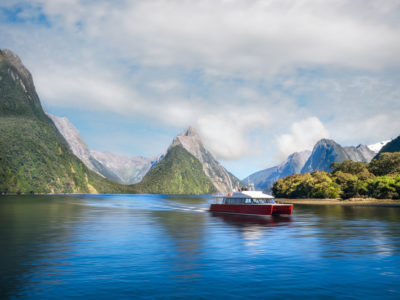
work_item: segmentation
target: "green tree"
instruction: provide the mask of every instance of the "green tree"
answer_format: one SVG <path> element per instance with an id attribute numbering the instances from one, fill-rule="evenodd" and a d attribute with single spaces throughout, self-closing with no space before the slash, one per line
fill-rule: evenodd
<path id="1" fill-rule="evenodd" d="M 368 191 L 369 195 L 375 198 L 382 199 L 399 199 L 399 193 L 400 186 L 399 182 L 398 177 L 388 176 L 381 176 L 373 179 L 368 182 Z"/>
<path id="2" fill-rule="evenodd" d="M 368 171 L 366 162 L 355 162 L 350 160 L 346 160 L 342 162 L 335 162 L 331 164 L 332 173 L 335 174 L 335 173 L 340 171 L 344 173 L 347 173 L 355 175 L 363 172 Z"/>
<path id="3" fill-rule="evenodd" d="M 370 172 L 377 176 L 381 176 L 391 174 L 396 174 L 400 173 L 400 152 L 396 152 L 392 153 L 381 153 L 379 157 L 380 158 L 374 159 L 369 164 L 368 168 Z"/>
<path id="4" fill-rule="evenodd" d="M 334 179 L 336 183 L 340 186 L 341 192 L 340 194 L 341 198 L 346 199 L 356 197 L 363 197 L 368 195 L 367 182 L 356 175 L 351 174 L 349 173 L 345 173 L 341 171 L 337 171 L 334 175 Z"/>

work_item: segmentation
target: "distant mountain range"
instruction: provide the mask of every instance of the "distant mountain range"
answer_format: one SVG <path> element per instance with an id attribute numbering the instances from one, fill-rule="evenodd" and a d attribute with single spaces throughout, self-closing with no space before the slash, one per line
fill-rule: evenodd
<path id="1" fill-rule="evenodd" d="M 109 153 L 90 150 L 80 136 L 79 132 L 67 119 L 46 114 L 43 110 L 30 73 L 15 54 L 8 50 L 0 50 L 0 193 L 137 193 L 200 194 L 216 192 L 223 193 L 229 192 L 243 184 L 241 181 L 226 170 L 205 147 L 195 129 L 190 127 L 175 137 L 166 151 L 155 158 L 135 157 L 125 157 Z M 390 142 L 387 141 L 368 146 L 362 145 L 355 147 L 343 147 L 332 140 L 324 139 L 316 143 L 313 150 L 294 153 L 279 165 L 252 174 L 243 181 L 254 183 L 257 189 L 269 189 L 276 180 L 294 173 L 304 173 L 319 170 L 329 170 L 330 163 L 348 160 L 369 162 L 377 153 L 400 151 L 400 137 Z"/>
<path id="2" fill-rule="evenodd" d="M 90 150 L 82 139 L 77 129 L 67 118 L 54 116 L 47 113 L 67 142 L 70 148 L 75 155 L 84 162 L 87 167 L 105 178 L 125 184 L 131 184 L 140 182 L 149 169 L 161 159 L 161 155 L 155 158 L 146 158 L 141 156 L 135 157 L 129 157 L 98 151 Z"/>
<path id="3" fill-rule="evenodd" d="M 305 151 L 293 153 L 282 163 L 276 166 L 256 172 L 242 180 L 246 183 L 254 183 L 256 189 L 258 189 L 270 191 L 274 182 L 281 178 L 297 173 L 310 173 L 314 171 L 329 171 L 331 162 L 341 162 L 345 160 L 359 161 L 366 162 L 370 162 L 383 146 L 388 143 L 388 141 L 382 142 L 368 146 L 364 145 L 353 146 L 347 147 L 343 147 L 332 140 L 326 139 L 322 139 L 316 143 L 312 151 Z"/>
<path id="4" fill-rule="evenodd" d="M 241 185 L 240 181 L 219 164 L 212 154 L 204 146 L 200 137 L 193 127 L 189 127 L 181 134 L 175 137 L 165 154 L 161 154 L 152 159 L 141 157 L 126 157 L 104 152 L 89 150 L 87 146 L 80 136 L 79 132 L 67 118 L 61 118 L 48 114 L 58 129 L 65 138 L 74 154 L 84 162 L 87 167 L 105 178 L 127 184 L 139 183 L 153 167 L 160 163 L 175 146 L 179 146 L 192 155 L 199 161 L 202 167 L 202 171 L 210 181 L 215 188 L 214 191 L 225 193 Z M 181 186 L 177 187 L 178 182 L 171 182 L 167 175 L 174 173 L 163 170 L 159 171 L 159 166 L 157 175 L 150 173 L 142 185 L 135 185 L 135 188 L 139 188 L 141 192 L 152 193 L 150 192 L 167 193 L 181 193 L 186 189 Z M 194 193 L 206 193 L 210 191 L 207 184 L 205 190 L 200 186 L 190 190 Z M 163 182 L 163 184 L 153 186 L 149 182 L 157 182 Z M 183 157 L 181 149 L 178 151 L 173 151 L 174 156 L 178 153 Z M 177 173 L 180 168 L 174 164 L 174 172 Z M 161 167 L 166 169 L 167 165 L 164 161 Z M 186 175 L 186 178 L 191 178 L 196 175 Z M 167 159 L 172 160 L 173 155 L 170 154 Z M 162 180 L 160 176 L 166 176 Z"/>
<path id="5" fill-rule="evenodd" d="M 296 152 L 290 155 L 285 161 L 280 164 L 276 166 L 259 171 L 250 175 L 243 180 L 244 183 L 254 183 L 256 190 L 271 190 L 273 183 L 279 179 L 295 173 L 300 173 L 304 165 L 310 156 L 312 151 L 305 150 L 307 151 Z"/>
<path id="6" fill-rule="evenodd" d="M 343 147 L 332 140 L 326 139 L 322 139 L 316 143 L 310 156 L 301 171 L 301 173 L 309 173 L 313 171 L 329 171 L 332 162 L 342 162 L 346 160 L 369 162 L 377 154 L 364 145 L 360 145 L 356 147 Z"/>
<path id="7" fill-rule="evenodd" d="M 230 191 L 241 184 L 239 180 L 220 165 L 209 151 L 204 146 L 199 136 L 194 129 L 190 127 L 174 139 L 166 152 L 154 158 L 136 157 L 125 157 L 103 152 L 90 150 L 82 139 L 78 131 L 68 119 L 46 114 L 43 110 L 30 73 L 23 65 L 18 56 L 8 50 L 0 50 L 0 57 L 0 181 L 0 193 L 136 193 L 140 192 L 153 193 L 182 193 L 197 194 Z"/>

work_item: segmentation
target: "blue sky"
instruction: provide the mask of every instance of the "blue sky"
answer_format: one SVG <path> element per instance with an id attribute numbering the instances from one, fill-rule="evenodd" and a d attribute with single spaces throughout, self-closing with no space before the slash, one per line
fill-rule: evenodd
<path id="1" fill-rule="evenodd" d="M 328 137 L 344 145 L 368 144 L 397 137 L 400 133 L 400 5 L 398 1 L 361 1 L 356 0 L 318 1 L 197 0 L 111 1 L 48 0 L 18 1 L 3 0 L 0 4 L 0 24 L 1 48 L 8 48 L 16 53 L 31 72 L 45 110 L 57 116 L 65 116 L 76 126 L 91 149 L 136 156 L 154 156 L 165 150 L 175 135 L 190 125 L 197 129 L 206 145 L 231 172 L 242 178 L 253 172 L 278 163 L 292 152 L 311 148 L 318 139 Z"/>

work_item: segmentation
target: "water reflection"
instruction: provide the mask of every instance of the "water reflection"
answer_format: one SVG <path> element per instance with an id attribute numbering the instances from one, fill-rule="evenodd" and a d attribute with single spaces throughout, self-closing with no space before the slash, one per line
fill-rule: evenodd
<path id="1" fill-rule="evenodd" d="M 231 214 L 214 212 L 210 212 L 210 215 L 215 218 L 222 220 L 227 223 L 239 227 L 250 227 L 254 225 L 275 226 L 281 223 L 283 224 L 292 222 L 291 216 L 255 216 L 235 214 Z"/>
<path id="2" fill-rule="evenodd" d="M 71 226 L 64 226 L 73 222 L 80 208 L 73 205 L 64 205 L 62 196 L 58 201 L 51 201 L 48 197 L 42 196 L 20 196 L 16 197 L 10 196 L 7 202 L 0 198 L 0 224 L 0 257 L 1 261 L 0 268 L 0 298 L 6 298 L 18 291 L 18 295 L 23 295 L 28 286 L 27 283 L 31 274 L 42 271 L 46 265 L 53 264 L 58 264 L 53 258 L 58 255 L 68 247 L 67 236 L 69 236 L 71 231 Z M 53 251 L 48 245 L 55 244 L 59 245 L 57 251 Z M 37 261 L 42 261 L 41 265 Z"/>
<path id="3" fill-rule="evenodd" d="M 276 216 L 260 217 L 207 212 L 209 198 L 153 195 L 114 195 L 110 196 L 48 197 L 44 196 L 0 198 L 0 298 L 27 296 L 34 298 L 62 297 L 131 298 L 223 298 L 228 296 L 264 298 L 325 297 L 340 298 L 359 298 L 378 297 L 399 299 L 400 266 L 400 209 L 393 208 L 296 205 L 293 216 Z M 348 274 L 357 274 L 357 281 L 353 277 Z"/>

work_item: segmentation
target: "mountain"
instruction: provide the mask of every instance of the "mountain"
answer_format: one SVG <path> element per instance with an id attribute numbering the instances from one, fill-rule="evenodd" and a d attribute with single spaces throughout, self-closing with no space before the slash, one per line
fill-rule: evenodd
<path id="1" fill-rule="evenodd" d="M 344 147 L 341 146 L 332 140 L 323 139 L 316 143 L 312 152 L 308 150 L 294 153 L 279 165 L 256 172 L 243 179 L 244 182 L 249 182 L 254 183 L 256 189 L 266 190 L 270 190 L 274 182 L 281 178 L 297 173 L 310 173 L 316 170 L 324 170 L 329 171 L 331 162 L 340 162 L 346 160 L 369 162 L 377 154 L 368 147 L 370 146 L 363 145 Z"/>
<path id="2" fill-rule="evenodd" d="M 378 154 L 377 157 L 378 158 L 381 153 L 392 152 L 400 152 L 400 136 L 398 136 L 398 137 L 385 144 L 381 149 Z"/>
<path id="3" fill-rule="evenodd" d="M 209 194 L 217 191 L 213 183 L 203 170 L 203 165 L 199 160 L 180 145 L 171 145 L 164 158 L 149 171 L 140 182 L 132 186 L 137 192 L 142 193 L 178 194 Z"/>
<path id="4" fill-rule="evenodd" d="M 59 117 L 46 113 L 47 115 L 53 122 L 59 131 L 64 137 L 73 153 L 91 170 L 104 177 L 114 181 L 121 182 L 120 178 L 100 162 L 92 156 L 90 151 L 85 143 L 82 139 L 80 135 L 78 130 L 74 126 L 66 117 Z"/>
<path id="5" fill-rule="evenodd" d="M 118 177 L 118 181 L 125 184 L 131 184 L 135 183 L 140 182 L 145 175 L 154 165 L 158 163 L 163 156 L 159 155 L 158 157 L 152 158 L 148 158 L 140 156 L 136 157 L 130 157 L 113 154 L 108 152 L 104 152 L 96 151 L 91 150 L 90 153 L 92 158 L 98 161 L 114 174 Z"/>
<path id="6" fill-rule="evenodd" d="M 330 164 L 333 162 L 342 162 L 346 160 L 369 162 L 374 157 L 375 153 L 366 146 L 362 145 L 355 147 L 343 147 L 336 143 L 335 141 L 327 139 L 322 139 L 316 143 L 310 156 L 301 171 L 301 173 L 310 173 L 317 170 L 320 171 L 330 171 Z"/>
<path id="7" fill-rule="evenodd" d="M 271 190 L 273 183 L 279 179 L 296 173 L 300 173 L 301 170 L 311 154 L 311 151 L 305 150 L 306 151 L 297 152 L 292 154 L 283 162 L 277 166 L 276 166 L 259 171 L 250 175 L 242 181 L 246 183 L 248 182 L 254 184 L 257 190 Z"/>
<path id="8" fill-rule="evenodd" d="M 174 138 L 165 155 L 158 163 L 153 166 L 140 183 L 133 186 L 141 193 L 156 193 L 179 194 L 185 193 L 204 194 L 216 192 L 225 193 L 234 189 L 242 184 L 239 180 L 218 163 L 214 157 L 204 146 L 199 135 L 193 127 L 188 127 L 185 131 Z"/>
<path id="9" fill-rule="evenodd" d="M 368 146 L 359 144 L 357 147 L 351 146 L 343 147 L 350 160 L 355 161 L 370 162 L 376 154 L 376 152 L 372 151 Z"/>
<path id="10" fill-rule="evenodd" d="M 104 152 L 90 150 L 82 139 L 79 132 L 73 124 L 65 117 L 58 117 L 47 113 L 67 142 L 72 151 L 89 169 L 110 180 L 116 181 L 125 184 L 131 184 L 139 182 L 147 172 L 158 160 L 158 158 L 151 159 L 143 157 L 127 157 Z"/>
<path id="11" fill-rule="evenodd" d="M 107 180 L 89 170 L 72 152 L 67 143 L 54 124 L 44 112 L 34 86 L 31 74 L 24 66 L 18 56 L 9 50 L 0 50 L 0 166 L 0 193 L 66 193 L 127 192 L 127 188 Z"/>
<path id="12" fill-rule="evenodd" d="M 203 144 L 200 137 L 194 128 L 188 127 L 184 132 L 174 138 L 171 147 L 178 145 L 182 146 L 186 150 L 200 161 L 202 165 L 203 170 L 218 191 L 222 193 L 227 193 L 238 187 L 242 184 L 240 180 L 226 170 L 214 157 L 211 152 L 206 149 Z"/>

